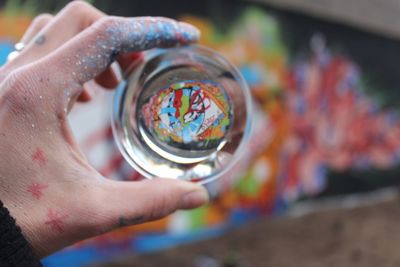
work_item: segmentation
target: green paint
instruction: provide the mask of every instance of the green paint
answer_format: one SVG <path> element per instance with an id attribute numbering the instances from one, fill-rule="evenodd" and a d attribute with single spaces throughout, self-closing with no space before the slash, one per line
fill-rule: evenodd
<path id="1" fill-rule="evenodd" d="M 190 100 L 188 95 L 183 94 L 181 99 L 182 103 L 182 105 L 179 109 L 180 113 L 180 119 L 184 126 L 185 125 L 186 127 L 187 123 L 184 123 L 184 116 L 187 111 L 189 108 L 189 104 Z"/>
<path id="2" fill-rule="evenodd" d="M 206 220 L 207 206 L 205 206 L 189 211 L 188 212 L 190 224 L 190 229 L 195 230 L 204 228 L 206 225 Z"/>
<path id="3" fill-rule="evenodd" d="M 259 186 L 260 184 L 259 183 L 251 172 L 248 173 L 248 174 L 239 179 L 235 186 L 236 191 L 241 194 L 245 196 L 256 196 L 258 195 L 260 190 Z"/>

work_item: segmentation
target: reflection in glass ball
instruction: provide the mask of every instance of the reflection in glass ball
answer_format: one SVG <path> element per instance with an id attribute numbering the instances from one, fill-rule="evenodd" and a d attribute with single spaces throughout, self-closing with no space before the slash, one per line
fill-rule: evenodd
<path id="1" fill-rule="evenodd" d="M 113 128 L 116 141 L 127 161 L 146 177 L 162 177 L 202 182 L 206 182 L 216 178 L 221 175 L 234 164 L 238 154 L 243 148 L 247 139 L 247 132 L 250 126 L 250 108 L 251 104 L 250 95 L 247 86 L 236 69 L 219 55 L 208 49 L 197 46 L 153 51 L 147 53 L 143 62 L 126 77 L 126 85 L 117 90 L 114 107 Z"/>
<path id="2" fill-rule="evenodd" d="M 217 149 L 223 140 L 230 125 L 231 111 L 228 97 L 221 85 L 211 81 L 200 81 L 188 80 L 174 83 L 160 90 L 153 96 L 149 98 L 145 104 L 141 107 L 140 118 L 144 123 L 150 134 L 154 142 L 158 142 L 162 145 L 183 149 L 198 150 L 204 150 Z"/>

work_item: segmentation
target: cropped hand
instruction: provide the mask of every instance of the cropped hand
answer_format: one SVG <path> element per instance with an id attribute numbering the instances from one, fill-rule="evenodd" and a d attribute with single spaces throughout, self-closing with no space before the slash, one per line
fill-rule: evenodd
<path id="1" fill-rule="evenodd" d="M 124 182 L 105 179 L 89 164 L 73 137 L 67 119 L 68 113 L 77 100 L 89 101 L 92 96 L 85 88 L 87 83 L 95 81 L 103 87 L 112 88 L 119 83 L 110 64 L 117 61 L 123 70 L 137 57 L 137 52 L 156 47 L 168 47 L 196 42 L 199 36 L 198 30 L 191 25 L 166 18 L 128 18 L 108 16 L 84 2 L 72 2 L 55 16 L 43 15 L 36 18 L 21 41 L 27 45 L 23 51 L 0 69 L 0 199 L 9 210 L 37 255 L 42 257 L 80 240 L 110 231 L 118 227 L 140 223 L 160 218 L 178 209 L 188 209 L 197 207 L 208 201 L 208 195 L 202 187 L 188 182 L 165 179 L 156 179 L 137 182 Z"/>

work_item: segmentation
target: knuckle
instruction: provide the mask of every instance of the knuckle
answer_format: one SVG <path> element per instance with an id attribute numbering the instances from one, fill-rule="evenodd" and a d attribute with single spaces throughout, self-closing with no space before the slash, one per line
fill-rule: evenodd
<path id="1" fill-rule="evenodd" d="M 103 17 L 96 21 L 92 26 L 95 31 L 100 31 L 104 32 L 113 27 L 116 26 L 117 22 L 118 21 L 116 17 L 110 16 L 105 16 L 107 17 Z"/>
<path id="2" fill-rule="evenodd" d="M 71 13 L 75 15 L 78 14 L 80 15 L 85 14 L 90 10 L 94 9 L 94 7 L 90 5 L 90 4 L 83 1 L 73 1 L 69 3 L 64 9 L 66 13 L 71 14 Z"/>
<path id="3" fill-rule="evenodd" d="M 8 75 L 4 82 L 5 85 L 4 98 L 12 107 L 16 108 L 20 112 L 28 109 L 32 107 L 32 101 L 34 98 L 34 92 L 33 88 L 35 83 L 33 77 L 28 70 L 19 69 L 14 71 Z"/>
<path id="4" fill-rule="evenodd" d="M 35 27 L 40 27 L 44 25 L 50 20 L 54 17 L 50 14 L 45 13 L 37 16 L 33 19 L 32 24 Z"/>
<path id="5" fill-rule="evenodd" d="M 28 72 L 27 70 L 23 69 L 19 69 L 15 70 L 9 74 L 6 80 L 6 83 L 8 87 L 13 89 L 13 90 L 17 89 L 16 90 L 23 88 L 25 88 L 30 84 L 32 84 L 32 77 Z"/>

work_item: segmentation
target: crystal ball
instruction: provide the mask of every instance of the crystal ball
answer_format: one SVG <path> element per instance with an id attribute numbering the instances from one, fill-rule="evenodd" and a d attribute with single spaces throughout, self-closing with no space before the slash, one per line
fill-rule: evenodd
<path id="1" fill-rule="evenodd" d="M 210 49 L 198 45 L 168 49 L 158 49 L 147 51 L 142 61 L 124 75 L 124 84 L 117 89 L 114 99 L 112 126 L 115 140 L 125 159 L 139 172 L 146 177 L 151 178 L 157 177 L 186 180 L 196 182 L 205 183 L 219 177 L 228 171 L 237 161 L 247 142 L 251 121 L 251 96 L 247 85 L 237 69 L 218 53 Z"/>

